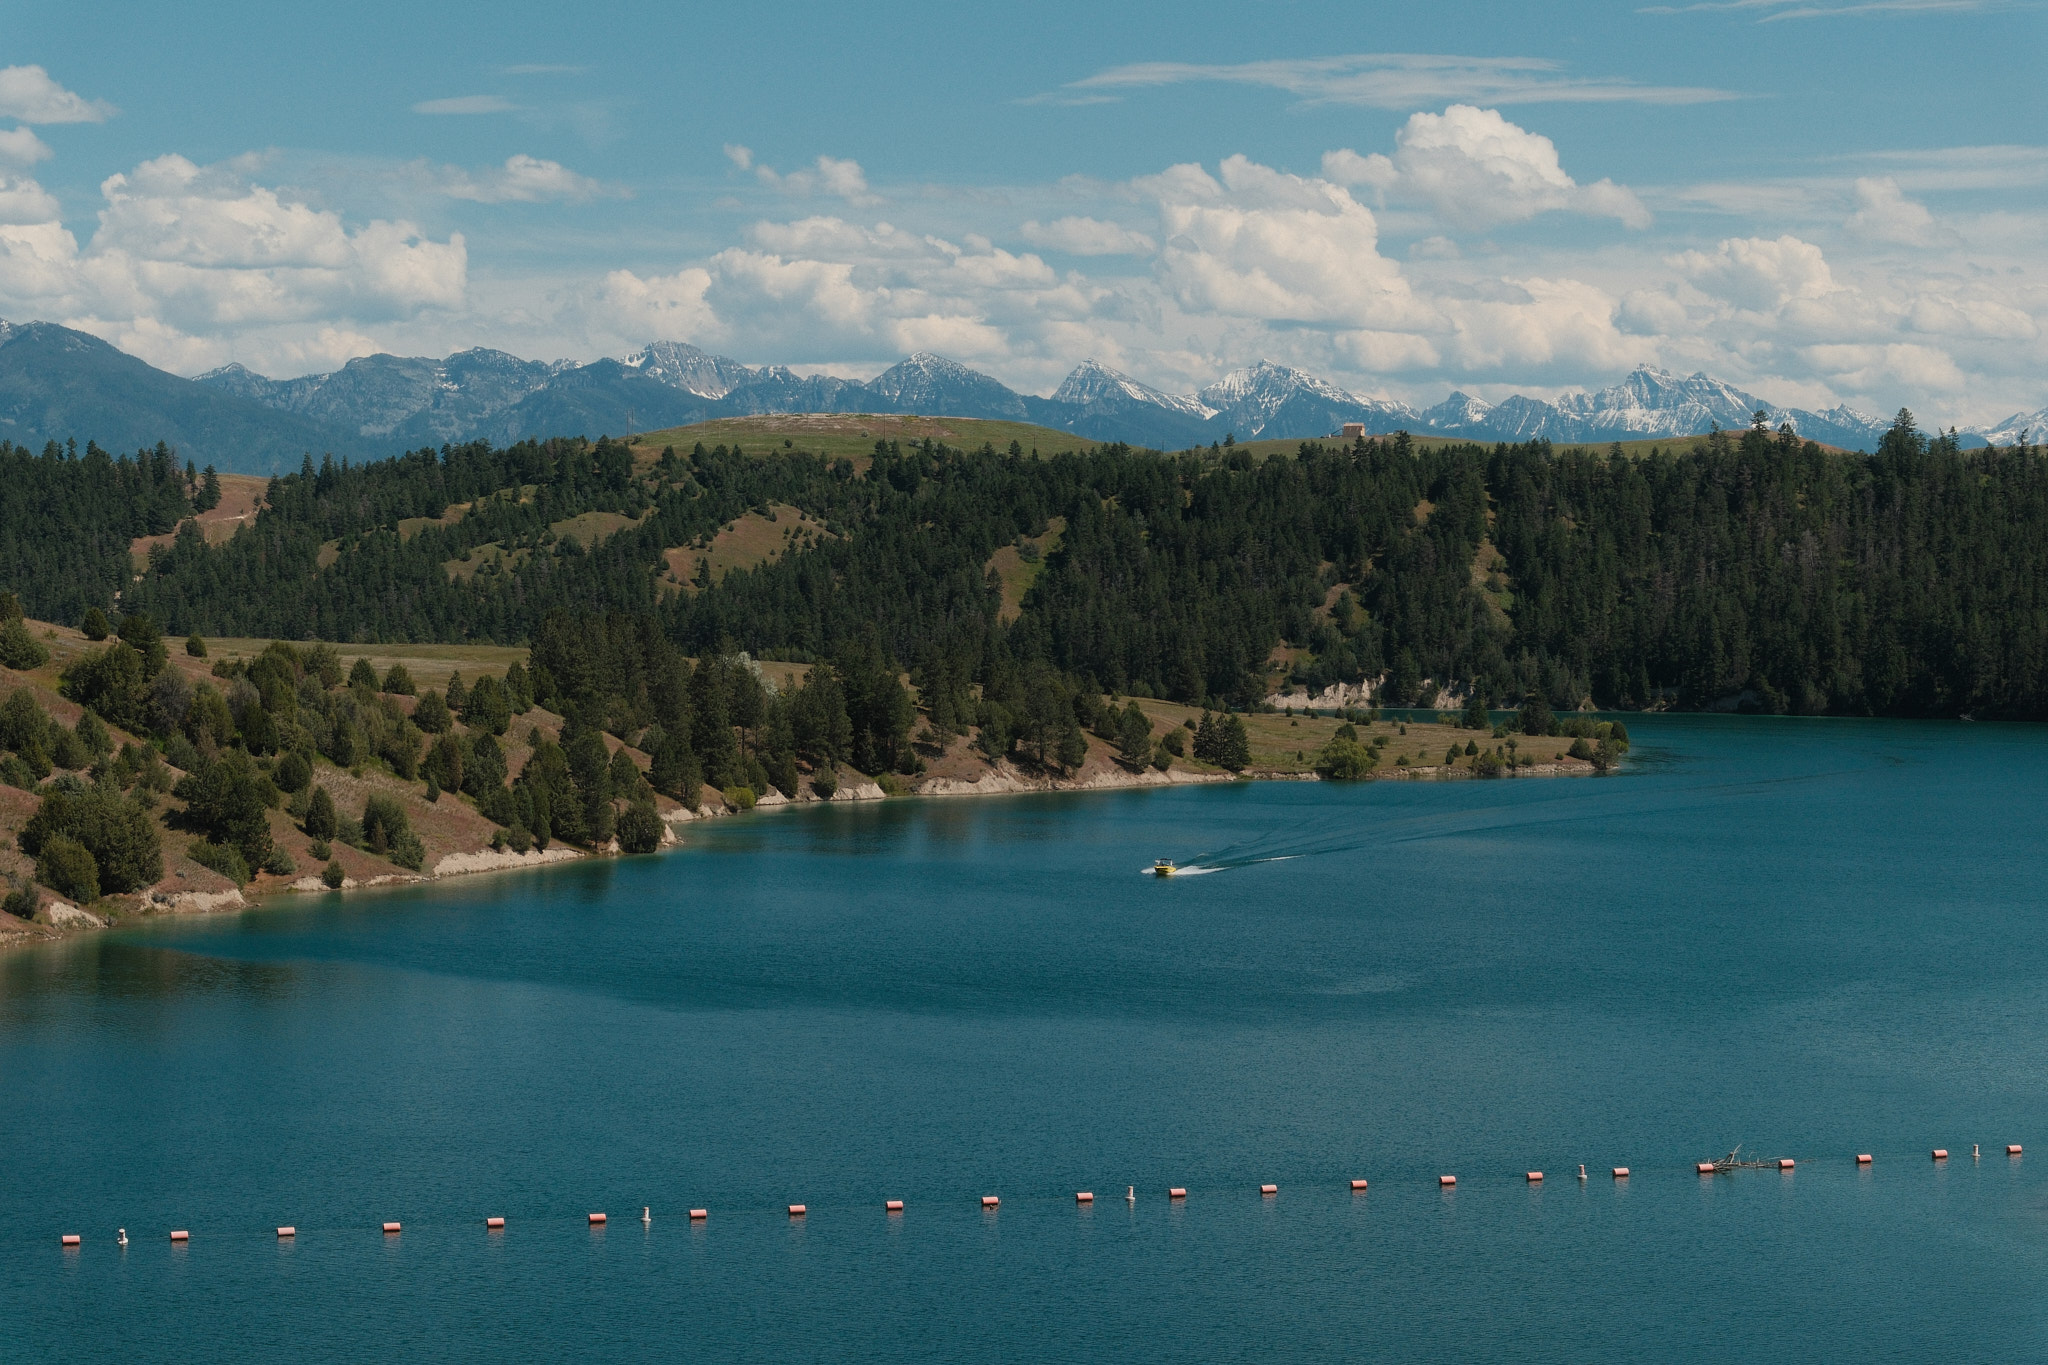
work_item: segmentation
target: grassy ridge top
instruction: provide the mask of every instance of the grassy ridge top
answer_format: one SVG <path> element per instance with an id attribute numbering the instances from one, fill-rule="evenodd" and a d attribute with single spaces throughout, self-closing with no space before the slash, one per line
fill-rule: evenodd
<path id="1" fill-rule="evenodd" d="M 1049 454 L 1088 448 L 1096 443 L 1075 434 L 1026 423 L 983 419 L 876 414 L 812 414 L 766 415 L 723 419 L 638 434 L 628 439 L 635 450 L 652 456 L 671 445 L 684 455 L 696 443 L 766 449 L 789 447 L 832 458 L 862 458 L 872 455 L 875 440 L 890 439 L 907 444 L 929 438 L 957 448 L 975 450 L 986 444 L 1005 451 L 1013 440 L 1027 451 Z"/>
<path id="2" fill-rule="evenodd" d="M 758 451 L 787 447 L 833 458 L 845 457 L 864 462 L 879 438 L 909 443 L 928 437 L 960 449 L 975 450 L 986 444 L 1005 451 L 1013 440 L 1028 452 L 1044 455 L 1087 449 L 1101 443 L 1078 434 L 1026 423 L 983 419 L 879 414 L 824 414 L 810 413 L 730 418 L 642 433 L 628 439 L 642 459 L 650 461 L 667 445 L 685 453 L 694 443 L 736 445 Z M 1707 435 L 1653 437 L 1619 442 L 1624 456 L 1638 459 L 1657 449 L 1674 454 L 1693 453 L 1706 445 Z M 1293 456 L 1304 442 L 1342 443 L 1342 438 L 1325 436 L 1295 437 L 1242 441 L 1234 447 L 1261 461 L 1276 455 Z M 1460 436 L 1410 435 L 1416 449 L 1496 444 L 1493 440 Z M 1614 442 L 1557 444 L 1557 451 L 1580 450 L 1608 453 Z M 1389 440 L 1395 432 L 1370 433 L 1368 439 Z"/>

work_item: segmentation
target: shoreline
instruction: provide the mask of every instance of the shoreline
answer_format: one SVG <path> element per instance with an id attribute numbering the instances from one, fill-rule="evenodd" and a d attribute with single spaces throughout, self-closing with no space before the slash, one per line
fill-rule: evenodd
<path id="1" fill-rule="evenodd" d="M 112 900 L 133 902 L 130 913 L 96 911 L 52 897 L 43 907 L 51 922 L 33 921 L 23 930 L 0 932 L 0 952 L 68 942 L 82 936 L 165 916 L 196 916 L 243 912 L 285 904 L 290 897 L 410 886 L 484 874 L 519 872 L 599 858 L 637 856 L 621 853 L 614 843 L 589 849 L 559 844 L 522 853 L 488 847 L 446 853 L 427 872 L 383 874 L 360 881 L 347 877 L 340 887 L 329 887 L 317 877 L 305 876 L 250 891 L 246 888 L 167 892 L 158 887 Z M 1098 792 L 1258 782 L 1327 782 L 1318 774 L 1271 769 L 1231 773 L 1181 769 L 1130 771 L 1116 763 L 1067 777 L 1028 772 L 1006 759 L 972 779 L 942 775 L 919 778 L 906 790 L 892 795 L 872 780 L 842 786 L 829 798 L 816 797 L 806 785 L 796 799 L 772 790 L 753 809 L 767 811 L 890 800 L 1012 796 L 1072 792 Z M 750 813 L 703 801 L 694 811 L 681 806 L 662 812 L 663 836 L 656 855 L 681 847 L 683 826 Z M 1359 782 L 1517 780 L 1512 778 L 1482 779 L 1470 771 L 1433 765 L 1413 765 L 1375 773 Z M 1593 776 L 1587 764 L 1545 763 L 1521 770 L 1530 777 Z"/>

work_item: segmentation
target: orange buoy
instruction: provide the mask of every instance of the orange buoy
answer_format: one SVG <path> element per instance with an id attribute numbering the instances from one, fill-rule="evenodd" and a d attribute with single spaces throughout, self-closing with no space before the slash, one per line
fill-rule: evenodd
<path id="1" fill-rule="evenodd" d="M 1795 1160 L 1791 1158 L 1781 1158 L 1778 1162 L 1778 1167 L 1781 1171 L 1794 1169 L 1795 1164 Z"/>
<path id="2" fill-rule="evenodd" d="M 801 1204 L 790 1204 L 787 1209 L 790 1217 L 800 1217 L 805 1215 L 807 1211 L 805 1205 Z"/>
<path id="3" fill-rule="evenodd" d="M 1701 1162 L 1696 1164 L 1696 1172 L 1701 1175 L 1705 1175 L 1709 1176 L 1715 1174 L 1715 1168 L 1712 1162 Z"/>
<path id="4" fill-rule="evenodd" d="M 1856 1162 L 1860 1165 L 1871 1164 L 1874 1158 L 1869 1154 L 1859 1154 L 1856 1158 Z"/>
<path id="5" fill-rule="evenodd" d="M 1350 1187 L 1353 1192 L 1365 1191 L 1368 1187 L 1368 1181 L 1363 1179 L 1353 1179 L 1350 1183 Z"/>
<path id="6" fill-rule="evenodd" d="M 401 1232 L 401 1224 L 398 1222 L 387 1221 L 382 1224 L 382 1231 L 387 1234 L 396 1234 Z"/>
<path id="7" fill-rule="evenodd" d="M 1439 1183 L 1440 1187 L 1450 1187 L 1455 1186 L 1457 1177 L 1454 1175 L 1449 1174 L 1439 1175 Z"/>
<path id="8" fill-rule="evenodd" d="M 2009 1156 L 2017 1156 L 2022 1154 L 2022 1146 L 2019 1144 L 2007 1144 L 2006 1151 Z"/>
<path id="9" fill-rule="evenodd" d="M 487 1230 L 503 1230 L 505 1226 L 505 1218 L 497 1216 L 492 1216 L 485 1219 Z"/>
<path id="10" fill-rule="evenodd" d="M 1169 1198 L 1176 1200 L 1185 1199 L 1187 1192 L 1185 1188 L 1181 1187 L 1173 1187 L 1169 1189 Z"/>
<path id="11" fill-rule="evenodd" d="M 1277 1185 L 1271 1184 L 1261 1184 L 1260 1191 L 1263 1196 L 1272 1196 L 1277 1194 Z"/>
<path id="12" fill-rule="evenodd" d="M 607 1215 L 602 1212 L 593 1212 L 588 1215 L 588 1223 L 592 1225 L 604 1225 L 607 1221 Z"/>
<path id="13" fill-rule="evenodd" d="M 295 1237 L 296 1230 L 295 1226 L 285 1225 L 277 1228 L 277 1236 L 281 1239 L 291 1238 Z"/>
<path id="14" fill-rule="evenodd" d="M 1526 1173 L 1526 1179 L 1528 1183 L 1541 1183 L 1544 1178 L 1544 1173 L 1540 1171 L 1530 1171 Z"/>
<path id="15" fill-rule="evenodd" d="M 901 1213 L 904 1208 L 904 1201 L 900 1200 L 889 1200 L 885 1202 L 885 1211 L 891 1213 Z"/>
<path id="16" fill-rule="evenodd" d="M 981 1197 L 981 1206 L 985 1209 L 995 1208 L 999 1206 L 999 1197 L 992 1195 L 985 1195 Z"/>
<path id="17" fill-rule="evenodd" d="M 184 1230 L 173 1230 L 170 1234 L 170 1240 L 174 1242 L 183 1242 L 189 1240 L 189 1232 Z"/>
<path id="18" fill-rule="evenodd" d="M 691 1221 L 701 1221 L 708 1218 L 708 1211 L 700 1208 L 690 1210 L 688 1216 Z"/>
<path id="19" fill-rule="evenodd" d="M 1949 1154 L 1947 1149 L 1934 1149 L 1932 1153 L 1932 1158 L 1937 1161 L 1943 1161 L 1948 1159 Z"/>
<path id="20" fill-rule="evenodd" d="M 1629 1175 L 1629 1168 L 1620 1166 L 1613 1168 L 1613 1177 L 1616 1179 L 1626 1179 Z"/>
<path id="21" fill-rule="evenodd" d="M 1092 1204 L 1094 1197 L 1092 1192 L 1077 1192 L 1075 1196 L 1076 1202 L 1080 1204 Z"/>
<path id="22" fill-rule="evenodd" d="M 61 1238 L 61 1245 L 65 1247 L 77 1247 L 81 1245 L 81 1239 L 80 1235 L 74 1234 L 64 1234 Z"/>

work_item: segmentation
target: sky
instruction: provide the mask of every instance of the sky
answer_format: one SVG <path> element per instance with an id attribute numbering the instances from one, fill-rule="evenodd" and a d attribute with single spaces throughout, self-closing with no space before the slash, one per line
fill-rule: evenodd
<path id="1" fill-rule="evenodd" d="M 1454 389 L 1491 399 L 1610 385 L 1638 364 L 1710 373 L 1783 405 L 1917 411 L 1925 424 L 1983 424 L 2048 404 L 2047 7 L 2039 0 L 1709 0 L 1705 3 L 1046 3 L 1002 8 L 876 0 L 868 5 L 361 2 L 337 6 L 0 3 L 0 319 L 62 321 L 182 375 L 236 361 L 274 377 L 322 372 L 374 351 L 437 356 L 476 345 L 579 362 L 673 339 L 754 363 L 867 378 L 914 350 L 934 351 L 1041 394 L 1087 357 L 1177 393 L 1268 357 L 1368 395 L 1432 404 Z"/>

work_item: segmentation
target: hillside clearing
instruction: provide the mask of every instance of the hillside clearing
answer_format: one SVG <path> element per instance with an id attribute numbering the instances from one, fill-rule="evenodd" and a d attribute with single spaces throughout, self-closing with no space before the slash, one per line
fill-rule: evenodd
<path id="1" fill-rule="evenodd" d="M 719 530 L 708 547 L 683 546 L 664 549 L 665 582 L 692 594 L 704 585 L 698 581 L 699 561 L 709 561 L 709 582 L 716 582 L 735 569 L 750 569 L 782 557 L 799 538 L 822 539 L 829 535 L 822 523 L 787 504 L 771 504 L 766 513 L 750 512 Z"/>
<path id="2" fill-rule="evenodd" d="M 216 507 L 192 517 L 209 545 L 225 544 L 243 526 L 253 521 L 267 491 L 269 480 L 264 477 L 246 475 L 220 474 L 222 500 Z M 156 545 L 168 546 L 176 538 L 176 528 L 169 532 L 133 539 L 130 549 L 131 559 L 135 572 L 140 573 L 147 569 L 149 552 Z"/>
<path id="3" fill-rule="evenodd" d="M 1002 582 L 1002 604 L 999 610 L 1000 619 L 1006 622 L 1015 620 L 1021 611 L 1022 600 L 1044 568 L 1044 557 L 1057 549 L 1066 524 L 1064 517 L 1049 518 L 1047 530 L 1039 536 L 1027 538 L 1021 543 L 1031 545 L 1035 552 L 1027 561 L 1019 545 L 1006 545 L 995 552 L 987 562 L 986 571 L 995 572 Z"/>

